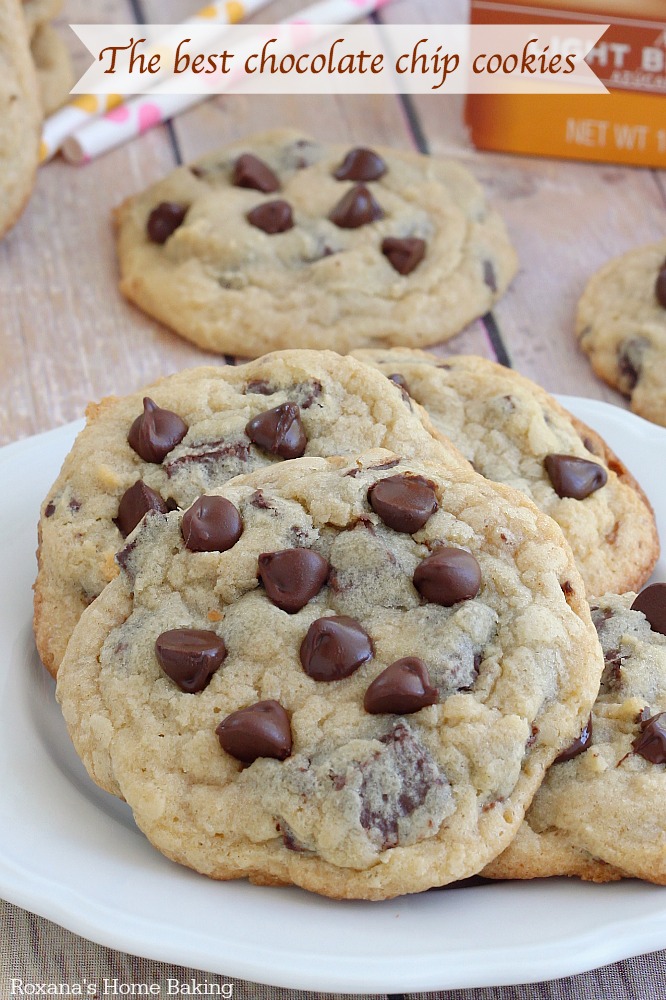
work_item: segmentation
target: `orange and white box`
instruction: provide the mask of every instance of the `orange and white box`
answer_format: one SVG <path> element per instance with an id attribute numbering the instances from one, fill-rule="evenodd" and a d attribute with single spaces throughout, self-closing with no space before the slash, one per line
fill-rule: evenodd
<path id="1" fill-rule="evenodd" d="M 471 24 L 527 23 L 531 24 L 594 23 L 611 25 L 586 60 L 611 93 L 607 95 L 551 95 L 484 94 L 467 96 L 465 116 L 474 144 L 480 149 L 666 168 L 666 0 L 482 0 L 471 0 Z"/>

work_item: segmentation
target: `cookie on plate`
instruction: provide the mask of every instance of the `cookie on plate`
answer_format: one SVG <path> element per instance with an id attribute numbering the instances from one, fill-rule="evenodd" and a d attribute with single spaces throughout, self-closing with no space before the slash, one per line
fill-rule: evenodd
<path id="1" fill-rule="evenodd" d="M 606 662 L 600 691 L 590 718 L 581 735 L 550 769 L 512 845 L 482 874 L 496 878 L 529 878 L 568 874 L 601 883 L 631 876 L 666 885 L 666 584 L 654 584 L 637 594 L 607 595 L 591 604 Z"/>
<path id="2" fill-rule="evenodd" d="M 199 498 L 189 510 L 147 514 L 118 555 L 120 574 L 81 616 L 58 673 L 57 693 L 74 744 L 96 782 L 129 802 L 139 826 L 164 854 L 214 878 L 297 885 L 330 896 L 378 899 L 421 890 L 471 875 L 510 841 L 551 759 L 579 732 L 593 702 L 603 662 L 579 575 L 558 527 L 522 495 L 477 476 L 468 464 L 405 459 L 381 448 L 356 458 L 304 458 L 259 469 Z"/>
<path id="3" fill-rule="evenodd" d="M 419 346 L 445 340 L 492 307 L 516 271 L 516 258 L 499 215 L 489 207 L 480 184 L 460 164 L 399 150 L 324 144 L 296 131 L 278 130 L 250 137 L 179 169 L 119 207 L 116 214 L 122 292 L 134 303 L 193 342 L 209 350 L 254 357 L 276 348 L 324 346 L 343 353 L 355 347 L 400 344 Z"/>
<path id="4" fill-rule="evenodd" d="M 44 664 L 54 675 L 79 615 L 118 571 L 113 557 L 146 510 L 189 506 L 200 494 L 259 466 L 304 454 L 322 456 L 360 452 L 367 447 L 388 447 L 404 455 L 438 456 L 455 465 L 467 464 L 451 445 L 436 443 L 394 385 L 356 360 L 318 351 L 290 351 L 273 354 L 241 367 L 226 366 L 193 369 L 172 376 L 129 397 L 108 399 L 88 409 L 88 424 L 75 443 L 42 507 L 40 523 L 39 571 L 35 587 L 35 629 L 38 648 Z"/>
<path id="5" fill-rule="evenodd" d="M 648 500 L 629 472 L 598 435 L 575 418 L 539 386 L 514 371 L 478 356 L 439 357 L 419 351 L 395 349 L 355 351 L 355 357 L 380 369 L 425 408 L 436 431 L 450 439 L 482 475 L 521 490 L 559 524 L 570 545 L 589 594 L 640 588 L 648 579 L 660 551 L 654 516 Z"/>
<path id="6" fill-rule="evenodd" d="M 600 377 L 630 398 L 632 411 L 649 420 L 666 427 L 666 238 L 657 243 L 633 250 L 609 262 L 591 278 L 579 303 L 576 322 L 576 332 L 582 348 L 589 356 L 593 368 Z"/>
<path id="7" fill-rule="evenodd" d="M 14 225 L 28 200 L 33 186 L 38 159 L 41 113 L 36 76 L 30 53 L 26 24 L 19 0 L 6 0 L 0 7 L 0 237 Z"/>

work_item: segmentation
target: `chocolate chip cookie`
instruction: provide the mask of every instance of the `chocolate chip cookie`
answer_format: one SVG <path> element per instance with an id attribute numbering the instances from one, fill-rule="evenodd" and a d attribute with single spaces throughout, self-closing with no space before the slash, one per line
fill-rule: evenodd
<path id="1" fill-rule="evenodd" d="M 528 878 L 568 874 L 601 883 L 631 876 L 666 885 L 666 583 L 648 586 L 641 594 L 608 595 L 592 603 L 592 612 L 606 660 L 600 691 L 590 718 L 577 739 L 552 765 L 513 844 L 482 874 L 502 878 Z"/>
<path id="2" fill-rule="evenodd" d="M 0 7 L 0 237 L 14 225 L 28 200 L 33 185 L 38 159 L 41 112 L 35 69 L 31 58 L 26 23 L 19 0 L 6 0 Z"/>
<path id="3" fill-rule="evenodd" d="M 435 443 L 398 388 L 360 362 L 328 352 L 291 351 L 273 354 L 241 367 L 226 366 L 187 370 L 127 397 L 108 399 L 87 409 L 88 424 L 75 443 L 54 486 L 43 502 L 40 523 L 39 573 L 35 587 L 35 630 L 40 656 L 54 675 L 79 615 L 117 573 L 114 555 L 146 511 L 189 506 L 198 496 L 238 475 L 263 465 L 299 456 L 356 453 L 373 446 L 389 447 L 405 455 L 437 456 L 454 465 L 466 464 L 453 447 Z"/>
<path id="4" fill-rule="evenodd" d="M 140 828 L 165 855 L 217 879 L 244 877 L 263 884 L 295 884 L 328 896 L 378 899 L 421 890 L 470 875 L 501 850 L 514 834 L 549 762 L 577 735 L 591 708 L 603 663 L 579 574 L 557 526 L 523 496 L 477 476 L 468 464 L 432 463 L 379 449 L 357 458 L 304 458 L 259 468 L 198 499 L 187 511 L 156 511 L 145 517 L 116 556 L 121 573 L 80 617 L 58 674 L 57 694 L 75 745 L 96 782 L 128 801 Z"/>
<path id="5" fill-rule="evenodd" d="M 191 341 L 209 350 L 254 357 L 279 347 L 327 348 L 344 353 L 354 347 L 399 344 L 419 346 L 445 340 L 487 311 L 506 288 L 516 269 L 516 259 L 500 217 L 489 207 L 479 183 L 458 163 L 396 150 L 323 144 L 298 132 L 279 130 L 251 137 L 182 168 L 122 205 L 116 213 L 122 291 L 129 299 Z"/>
<path id="6" fill-rule="evenodd" d="M 596 373 L 630 399 L 632 411 L 649 420 L 666 427 L 666 240 L 636 249 L 607 263 L 589 282 L 579 303 L 576 324 L 576 331 L 582 348 L 588 355 Z"/>
<path id="7" fill-rule="evenodd" d="M 437 357 L 423 352 L 395 349 L 353 352 L 357 358 L 378 368 L 426 409 L 436 432 L 449 437 L 482 475 L 522 491 L 559 524 L 568 540 L 589 594 L 638 589 L 647 581 L 660 551 L 654 518 L 649 502 L 629 472 L 598 435 L 572 416 L 539 386 L 515 372 L 478 356 Z"/>

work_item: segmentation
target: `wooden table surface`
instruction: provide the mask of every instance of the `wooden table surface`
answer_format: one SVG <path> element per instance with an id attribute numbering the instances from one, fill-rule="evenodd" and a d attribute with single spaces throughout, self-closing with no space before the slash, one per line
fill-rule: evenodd
<path id="1" fill-rule="evenodd" d="M 442 352 L 477 353 L 507 362 L 553 391 L 605 399 L 624 405 L 621 397 L 594 377 L 572 334 L 575 305 L 589 275 L 610 257 L 666 233 L 666 176 L 656 171 L 479 153 L 471 149 L 462 121 L 462 98 L 430 95 L 405 100 L 397 96 L 298 96 L 235 96 L 215 98 L 84 167 L 73 167 L 58 159 L 41 168 L 32 201 L 19 223 L 0 246 L 0 445 L 80 417 L 87 402 L 110 393 L 129 393 L 165 373 L 214 360 L 125 302 L 117 290 L 117 272 L 110 212 L 121 200 L 155 181 L 175 166 L 242 135 L 279 124 L 300 127 L 320 137 L 365 144 L 380 143 L 456 156 L 473 171 L 505 218 L 522 263 L 519 275 L 494 312 L 494 322 L 478 322 L 441 348 Z M 82 21 L 125 22 L 137 19 L 175 22 L 196 10 L 202 0 L 99 0 L 92 6 L 85 0 L 66 0 L 61 22 L 80 72 L 90 60 L 66 25 Z M 396 0 L 381 16 L 396 22 L 452 21 L 466 17 L 466 0 Z M 275 0 L 260 19 L 276 21 L 298 9 L 306 0 Z"/>
<path id="2" fill-rule="evenodd" d="M 588 277 L 610 257 L 666 234 L 666 175 L 655 171 L 478 153 L 470 147 L 462 121 L 461 97 L 334 96 L 234 96 L 215 98 L 87 166 L 75 168 L 58 159 L 41 168 L 30 206 L 0 247 L 0 445 L 80 418 L 88 401 L 108 394 L 130 392 L 162 375 L 191 365 L 225 361 L 200 351 L 130 305 L 120 295 L 110 216 L 114 205 L 158 179 L 175 166 L 242 135 L 281 124 L 302 128 L 321 138 L 364 145 L 379 143 L 457 157 L 473 171 L 505 218 L 521 261 L 521 270 L 491 318 L 477 322 L 437 351 L 480 354 L 509 364 L 553 391 L 609 400 L 623 407 L 623 399 L 595 377 L 572 336 L 575 305 Z M 67 0 L 60 22 L 80 74 L 90 61 L 66 25 L 78 22 L 180 21 L 201 6 L 202 0 Z M 466 0 L 397 0 L 382 13 L 383 21 L 445 23 L 466 18 Z M 15 925 L 37 940 L 50 934 L 48 923 L 11 908 Z M 275 0 L 259 20 L 278 21 L 303 5 L 305 0 Z M 132 971 L 109 953 L 108 968 L 132 978 Z"/>

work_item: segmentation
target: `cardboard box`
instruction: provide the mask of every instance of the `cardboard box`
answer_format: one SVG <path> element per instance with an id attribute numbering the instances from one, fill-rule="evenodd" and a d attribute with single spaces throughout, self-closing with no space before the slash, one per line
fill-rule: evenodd
<path id="1" fill-rule="evenodd" d="M 471 20 L 473 24 L 530 23 L 610 23 L 610 28 L 586 59 L 610 91 L 610 95 L 468 95 L 466 102 L 466 121 L 474 144 L 481 149 L 666 168 L 666 0 L 471 0 Z"/>

